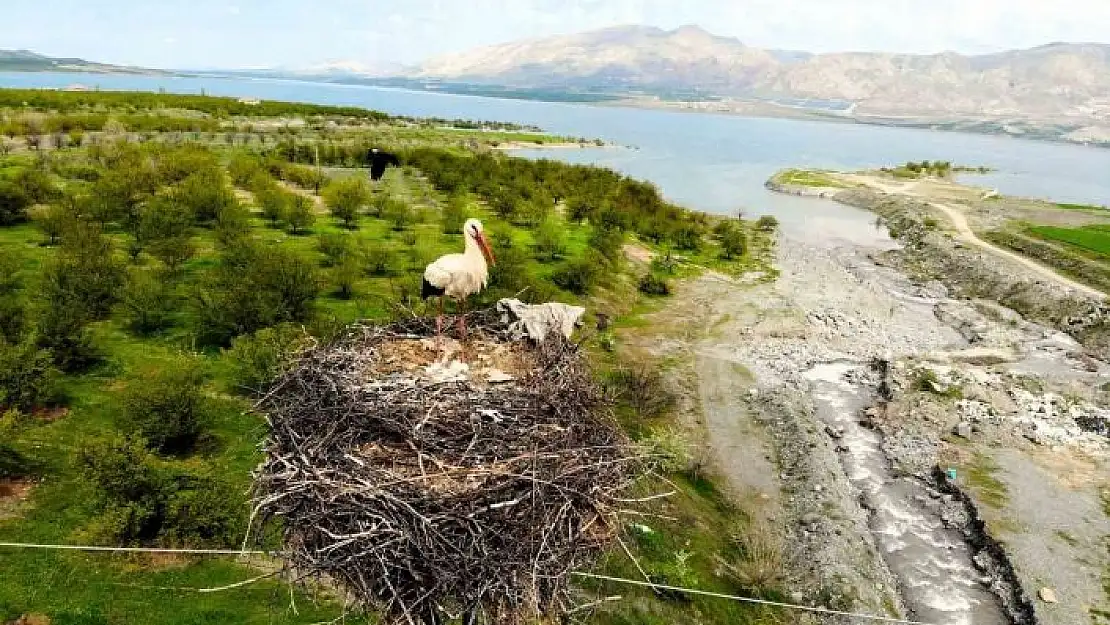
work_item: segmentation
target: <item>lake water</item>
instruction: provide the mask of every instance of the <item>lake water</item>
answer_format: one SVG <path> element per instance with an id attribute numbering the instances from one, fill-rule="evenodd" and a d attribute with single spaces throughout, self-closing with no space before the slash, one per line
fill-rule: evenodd
<path id="1" fill-rule="evenodd" d="M 1003 137 L 859 125 L 557 103 L 496 99 L 360 86 L 254 79 L 194 78 L 46 73 L 0 73 L 0 87 L 61 87 L 78 83 L 101 88 L 220 95 L 361 106 L 396 114 L 506 121 L 536 125 L 555 133 L 605 140 L 628 148 L 542 151 L 541 156 L 608 166 L 659 185 L 668 198 L 692 208 L 715 213 L 773 214 L 792 224 L 813 216 L 815 204 L 825 208 L 831 203 L 776 195 L 765 190 L 762 183 L 774 172 L 784 167 L 870 168 L 916 160 L 947 160 L 958 164 L 991 166 L 997 173 L 967 178 L 970 183 L 997 188 L 1005 193 L 1071 202 L 1110 205 L 1110 150 Z M 524 151 L 524 155 L 536 157 L 537 151 Z"/>

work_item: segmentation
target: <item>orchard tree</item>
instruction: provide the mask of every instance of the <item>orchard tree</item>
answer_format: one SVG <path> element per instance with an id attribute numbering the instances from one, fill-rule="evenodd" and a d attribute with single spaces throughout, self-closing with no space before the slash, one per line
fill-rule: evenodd
<path id="1" fill-rule="evenodd" d="M 362 177 L 352 176 L 333 181 L 323 191 L 325 201 L 332 215 L 343 222 L 344 226 L 351 230 L 356 228 L 360 210 L 370 202 L 371 196 L 371 189 Z"/>
<path id="2" fill-rule="evenodd" d="M 315 215 L 313 211 L 315 204 L 313 200 L 300 194 L 294 194 L 289 204 L 285 219 L 291 230 L 292 234 L 297 235 L 307 228 L 311 227 L 315 220 Z"/>

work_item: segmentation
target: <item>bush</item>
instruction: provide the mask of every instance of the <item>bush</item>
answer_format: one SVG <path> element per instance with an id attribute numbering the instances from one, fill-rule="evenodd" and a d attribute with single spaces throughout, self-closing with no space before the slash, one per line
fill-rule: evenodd
<path id="1" fill-rule="evenodd" d="M 5 342 L 13 344 L 21 341 L 25 327 L 25 303 L 22 297 L 23 287 L 21 275 L 22 258 L 10 250 L 0 248 L 0 344 Z"/>
<path id="2" fill-rule="evenodd" d="M 350 234 L 341 233 L 327 232 L 317 237 L 317 248 L 324 256 L 322 264 L 325 267 L 334 267 L 355 254 L 354 238 Z"/>
<path id="3" fill-rule="evenodd" d="M 263 217 L 270 222 L 271 227 L 277 227 L 278 223 L 286 217 L 289 207 L 289 201 L 288 194 L 273 184 L 256 189 L 254 192 L 256 202 L 261 210 Z"/>
<path id="4" fill-rule="evenodd" d="M 134 433 L 144 438 L 150 448 L 161 453 L 178 454 L 192 451 L 198 439 L 208 425 L 210 408 L 203 389 L 204 376 L 196 362 L 182 358 L 178 358 L 155 368 L 151 368 L 128 380 L 120 398 L 123 423 Z"/>
<path id="5" fill-rule="evenodd" d="M 173 546 L 204 546 L 224 547 L 241 538 L 244 527 L 244 496 L 225 481 L 206 474 L 183 471 L 161 462 L 147 450 L 147 443 L 140 438 L 116 436 L 86 444 L 78 454 L 83 476 L 95 492 L 94 506 L 99 514 L 82 532 L 81 540 L 118 544 L 149 543 L 156 541 Z"/>
<path id="6" fill-rule="evenodd" d="M 334 217 L 342 221 L 345 227 L 352 229 L 356 228 L 360 210 L 369 203 L 371 196 L 371 190 L 363 178 L 357 175 L 332 181 L 323 191 L 325 202 Z"/>
<path id="7" fill-rule="evenodd" d="M 331 281 L 335 288 L 335 295 L 341 299 L 348 300 L 354 297 L 356 283 L 362 271 L 357 258 L 349 257 L 334 267 L 330 272 Z"/>
<path id="8" fill-rule="evenodd" d="M 447 203 L 442 212 L 442 232 L 445 234 L 457 234 L 461 233 L 464 223 L 468 217 L 469 203 L 465 194 L 461 193 L 454 193 L 449 198 Z"/>
<path id="9" fill-rule="evenodd" d="M 550 262 L 562 258 L 566 253 L 567 245 L 565 231 L 565 227 L 554 218 L 550 216 L 540 222 L 534 233 L 536 255 L 538 259 Z"/>
<path id="10" fill-rule="evenodd" d="M 27 217 L 27 209 L 33 204 L 29 196 L 18 186 L 8 181 L 0 180 L 0 226 L 15 224 L 24 221 Z"/>
<path id="11" fill-rule="evenodd" d="M 779 225 L 777 218 L 772 215 L 761 215 L 756 223 L 756 228 L 763 232 L 771 232 L 777 229 Z"/>
<path id="12" fill-rule="evenodd" d="M 203 169 L 186 177 L 171 191 L 171 197 L 185 208 L 197 224 L 209 226 L 213 225 L 221 213 L 239 203 L 233 192 L 229 187 L 221 171 L 214 169 Z"/>
<path id="13" fill-rule="evenodd" d="M 0 414 L 12 408 L 28 414 L 36 409 L 56 405 L 61 398 L 60 381 L 60 372 L 55 368 L 52 355 L 49 351 L 41 349 L 31 339 L 15 344 L 10 344 L 5 341 L 0 341 Z"/>
<path id="14" fill-rule="evenodd" d="M 589 240 L 589 247 L 593 250 L 599 253 L 607 259 L 613 262 L 618 262 L 621 256 L 624 239 L 624 234 L 619 229 L 613 228 L 602 228 L 596 226 Z"/>
<path id="15" fill-rule="evenodd" d="M 490 230 L 491 245 L 498 262 L 491 268 L 490 279 L 490 284 L 515 294 L 530 285 L 530 278 L 528 270 L 529 259 L 526 251 L 515 240 L 511 228 L 498 225 Z"/>
<path id="16" fill-rule="evenodd" d="M 194 219 L 193 210 L 169 197 L 156 197 L 140 209 L 136 240 L 140 248 L 144 248 L 171 269 L 175 270 L 194 255 L 195 249 L 192 240 L 192 224 Z"/>
<path id="17" fill-rule="evenodd" d="M 393 230 L 398 231 L 404 230 L 413 224 L 416 217 L 413 210 L 404 202 L 398 199 L 392 198 L 388 198 L 381 204 L 380 211 L 381 218 L 390 222 Z"/>
<path id="18" fill-rule="evenodd" d="M 292 234 L 296 235 L 305 229 L 311 227 L 315 221 L 314 207 L 314 203 L 311 199 L 298 194 L 292 195 L 285 215 L 285 219 L 291 230 Z"/>
<path id="19" fill-rule="evenodd" d="M 615 400 L 631 407 L 640 418 L 651 419 L 662 415 L 674 406 L 675 398 L 670 392 L 657 368 L 649 365 L 636 366 L 619 368 L 609 373 L 606 380 L 606 385 Z"/>
<path id="20" fill-rule="evenodd" d="M 730 540 L 736 553 L 731 559 L 719 558 L 719 562 L 724 570 L 733 581 L 743 589 L 761 596 L 778 591 L 786 575 L 785 561 L 773 529 L 762 524 L 733 530 Z"/>
<path id="21" fill-rule="evenodd" d="M 563 263 L 551 276 L 551 280 L 559 287 L 579 295 L 587 295 L 600 283 L 609 264 L 604 257 L 590 250 L 586 255 L 581 258 Z"/>
<path id="22" fill-rule="evenodd" d="M 731 260 L 743 256 L 747 248 L 747 237 L 741 226 L 732 222 L 729 227 L 719 236 L 722 259 Z"/>
<path id="23" fill-rule="evenodd" d="M 233 337 L 284 322 L 305 322 L 311 317 L 315 300 L 320 290 L 319 278 L 314 268 L 293 250 L 243 241 L 225 251 L 219 263 L 202 276 L 194 297 L 194 310 L 198 340 L 208 345 L 228 345 Z"/>
<path id="24" fill-rule="evenodd" d="M 392 252 L 384 244 L 367 242 L 363 244 L 361 254 L 366 274 L 370 276 L 383 276 L 391 274 L 393 270 L 394 256 Z"/>
<path id="25" fill-rule="evenodd" d="M 127 327 L 138 335 L 148 335 L 165 329 L 172 325 L 172 317 L 177 308 L 176 294 L 172 283 L 155 273 L 147 270 L 137 269 L 131 272 L 122 293 L 120 304 Z"/>
<path id="26" fill-rule="evenodd" d="M 640 279 L 638 286 L 640 292 L 648 295 L 659 296 L 666 296 L 671 294 L 671 288 L 669 283 L 663 278 L 653 273 L 649 272 Z"/>
<path id="27" fill-rule="evenodd" d="M 265 171 L 260 159 L 251 154 L 240 153 L 233 156 L 230 160 L 227 167 L 230 176 L 234 185 L 241 187 L 247 187 L 254 176 Z"/>
<path id="28" fill-rule="evenodd" d="M 275 379 L 284 372 L 295 354 L 308 344 L 309 340 L 303 329 L 293 324 L 280 324 L 271 328 L 265 328 L 250 335 L 237 337 L 233 340 L 230 349 L 224 350 L 224 356 L 231 365 L 232 373 L 237 389 L 259 394 Z"/>

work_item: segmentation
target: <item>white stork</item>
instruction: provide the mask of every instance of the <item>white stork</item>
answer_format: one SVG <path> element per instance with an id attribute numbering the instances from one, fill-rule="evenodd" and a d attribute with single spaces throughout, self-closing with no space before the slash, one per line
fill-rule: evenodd
<path id="1" fill-rule="evenodd" d="M 488 284 L 488 266 L 496 262 L 485 235 L 482 223 L 478 220 L 473 218 L 466 221 L 463 228 L 465 251 L 461 254 L 449 254 L 441 257 L 427 266 L 423 275 L 422 298 L 438 297 L 437 338 L 442 335 L 443 313 L 443 300 L 445 296 L 454 299 L 465 312 L 465 302 L 468 297 L 481 291 Z M 460 337 L 465 341 L 466 335 L 465 314 L 458 319 Z"/>

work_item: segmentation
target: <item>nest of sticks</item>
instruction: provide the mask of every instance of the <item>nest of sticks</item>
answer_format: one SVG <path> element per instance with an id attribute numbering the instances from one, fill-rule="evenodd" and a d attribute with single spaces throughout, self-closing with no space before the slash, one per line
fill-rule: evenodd
<path id="1" fill-rule="evenodd" d="M 636 452 L 614 420 L 578 349 L 556 332 L 542 343 L 509 340 L 508 322 L 492 311 L 470 315 L 469 366 L 444 365 L 431 320 L 413 319 L 383 327 L 355 325 L 336 344 L 309 349 L 258 404 L 271 428 L 255 484 L 256 515 L 283 519 L 284 545 L 293 567 L 302 572 L 324 574 L 358 604 L 380 611 L 389 623 L 439 623 L 442 615 L 481 613 L 486 623 L 510 623 L 561 615 L 575 607 L 567 579 L 573 570 L 591 565 L 621 529 L 617 513 L 643 466 Z"/>

